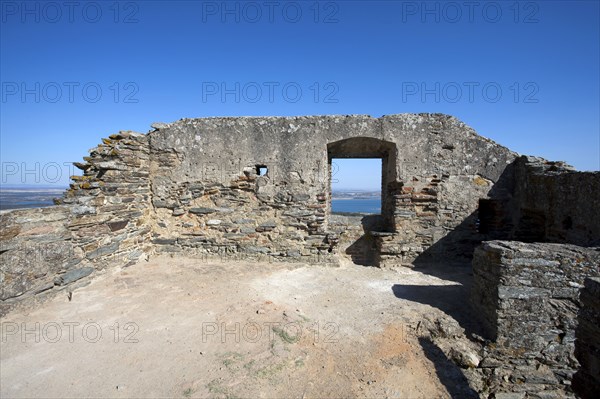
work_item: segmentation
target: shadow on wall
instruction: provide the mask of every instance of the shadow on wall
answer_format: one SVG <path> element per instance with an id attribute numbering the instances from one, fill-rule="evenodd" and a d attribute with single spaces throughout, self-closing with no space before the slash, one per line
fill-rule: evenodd
<path id="1" fill-rule="evenodd" d="M 377 266 L 377 250 L 375 238 L 371 235 L 371 231 L 381 231 L 384 221 L 382 215 L 367 215 L 362 218 L 361 221 L 363 232 L 362 236 L 348 247 L 346 249 L 345 253 L 351 257 L 353 263 L 362 266 Z"/>
<path id="2" fill-rule="evenodd" d="M 437 275 L 449 266 L 460 265 L 470 265 L 475 248 L 480 245 L 482 241 L 497 239 L 507 239 L 511 236 L 517 212 L 512 210 L 515 206 L 512 200 L 515 184 L 515 162 L 507 166 L 498 180 L 491 189 L 487 198 L 478 199 L 479 209 L 469 215 L 443 237 L 434 243 L 418 256 L 412 263 L 418 268 L 425 268 L 424 272 Z M 347 248 L 346 254 L 350 255 L 355 264 L 367 266 L 376 266 L 377 249 L 373 238 L 370 234 L 371 231 L 385 232 L 385 215 L 370 215 L 364 217 L 361 221 L 364 233 L 357 241 Z M 441 268 L 429 268 L 433 265 L 439 265 Z"/>
<path id="3" fill-rule="evenodd" d="M 441 271 L 450 266 L 470 264 L 474 250 L 486 237 L 478 231 L 478 224 L 479 216 L 477 210 L 468 216 L 457 226 L 446 235 L 434 243 L 418 256 L 413 262 L 416 268 L 427 270 L 432 272 Z"/>
<path id="4" fill-rule="evenodd" d="M 482 241 L 501 239 L 509 239 L 513 232 L 517 210 L 512 200 L 515 187 L 515 161 L 507 166 L 488 194 L 487 198 L 478 199 L 478 209 L 466 217 L 459 225 L 455 227 L 444 236 L 429 247 L 414 260 L 413 264 L 418 268 L 425 268 L 423 272 L 436 275 L 449 265 L 470 265 L 475 248 L 479 246 Z M 439 268 L 428 268 L 432 265 L 439 265 Z"/>
<path id="5" fill-rule="evenodd" d="M 470 263 L 475 249 L 482 241 L 499 240 L 511 240 L 529 243 L 536 242 L 549 242 L 585 246 L 593 246 L 597 244 L 598 237 L 594 232 L 598 227 L 596 220 L 600 214 L 591 199 L 600 186 L 597 174 L 585 172 L 575 172 L 565 168 L 561 169 L 560 163 L 520 157 L 507 166 L 488 194 L 487 198 L 479 199 L 478 209 L 466 218 L 445 236 L 433 244 L 417 257 L 413 263 L 418 267 L 426 266 L 432 264 Z"/>
<path id="6" fill-rule="evenodd" d="M 482 327 L 473 311 L 469 300 L 473 277 L 471 263 L 475 249 L 485 240 L 508 238 L 513 230 L 514 214 L 511 201 L 515 185 L 514 163 L 507 166 L 488 194 L 488 198 L 479 200 L 479 209 L 466 217 L 462 222 L 418 256 L 413 263 L 418 271 L 444 280 L 456 282 L 455 285 L 424 286 L 404 285 L 397 284 L 391 288 L 396 297 L 432 306 L 440 310 L 456 320 L 465 331 L 467 336 L 474 334 L 481 335 Z"/>
<path id="7" fill-rule="evenodd" d="M 434 364 L 437 375 L 440 381 L 446 388 L 451 398 L 455 399 L 474 398 L 479 398 L 479 395 L 469 386 L 468 382 L 461 369 L 450 360 L 446 356 L 442 350 L 430 339 L 425 337 L 420 337 L 419 342 L 422 347 L 425 354 L 430 361 Z"/>

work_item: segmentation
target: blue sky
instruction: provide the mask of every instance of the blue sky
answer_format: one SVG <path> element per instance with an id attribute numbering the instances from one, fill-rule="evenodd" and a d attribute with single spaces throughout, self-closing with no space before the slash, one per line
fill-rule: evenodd
<path id="1" fill-rule="evenodd" d="M 368 158 L 364 159 L 342 158 L 334 158 L 332 161 L 332 167 L 331 171 L 332 177 L 332 191 L 358 189 L 372 191 L 381 191 L 382 160 Z"/>
<path id="2" fill-rule="evenodd" d="M 169 1 L 81 1 L 71 8 L 63 2 L 2 1 L 0 72 L 2 85 L 0 129 L 1 183 L 52 184 L 66 185 L 72 170 L 67 164 L 81 159 L 100 139 L 120 130 L 147 132 L 152 121 L 170 122 L 185 117 L 260 115 L 360 114 L 378 115 L 410 112 L 440 112 L 454 115 L 482 134 L 518 152 L 567 161 L 580 170 L 600 170 L 600 9 L 598 1 L 501 1 L 491 2 L 337 1 L 257 2 Z M 346 173 L 356 175 L 356 185 L 365 186 L 372 178 L 358 178 L 360 166 L 349 165 Z"/>

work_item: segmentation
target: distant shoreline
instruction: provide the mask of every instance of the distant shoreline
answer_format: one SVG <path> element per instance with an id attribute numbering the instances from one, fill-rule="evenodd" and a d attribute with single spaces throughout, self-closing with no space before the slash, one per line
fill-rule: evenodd
<path id="1" fill-rule="evenodd" d="M 42 185 L 38 186 L 32 185 L 26 185 L 4 184 L 0 183 L 0 190 L 5 191 L 44 191 L 59 190 L 63 191 L 68 189 L 70 186 L 50 185 Z"/>
<path id="2" fill-rule="evenodd" d="M 0 187 L 0 191 L 4 193 L 61 193 L 68 189 L 67 188 L 63 189 L 16 189 L 14 188 L 4 189 Z"/>

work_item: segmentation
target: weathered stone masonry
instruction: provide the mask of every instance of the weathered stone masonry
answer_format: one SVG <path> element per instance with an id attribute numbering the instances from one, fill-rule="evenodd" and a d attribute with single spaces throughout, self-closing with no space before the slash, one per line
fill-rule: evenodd
<path id="1" fill-rule="evenodd" d="M 105 268 L 126 266 L 155 253 L 191 255 L 208 259 L 278 261 L 335 264 L 344 256 L 359 264 L 381 266 L 418 266 L 433 262 L 450 268 L 452 263 L 469 261 L 475 251 L 473 297 L 490 339 L 480 366 L 487 376 L 489 392 L 538 397 L 571 394 L 569 383 L 578 366 L 573 343 L 580 306 L 579 291 L 586 277 L 598 275 L 598 246 L 600 242 L 600 210 L 593 200 L 600 197 L 600 173 L 579 173 L 562 163 L 521 156 L 479 135 L 454 117 L 438 114 L 405 114 L 380 117 L 344 116 L 185 119 L 169 124 L 157 123 L 147 135 L 124 131 L 104 139 L 78 166 L 84 174 L 76 177 L 58 206 L 0 212 L 0 315 L 26 298 L 39 298 L 87 282 L 86 276 Z M 332 159 L 343 158 L 382 158 L 382 214 L 363 217 L 330 214 Z M 582 332 L 589 348 L 593 333 Z M 588 359 L 585 364 L 592 371 L 595 363 Z"/>
<path id="2" fill-rule="evenodd" d="M 575 331 L 577 327 L 577 316 L 580 306 L 579 293 L 587 276 L 600 276 L 600 250 L 596 248 L 586 248 L 566 244 L 524 243 L 512 241 L 489 241 L 476 250 L 473 262 L 474 270 L 473 302 L 493 343 L 486 348 L 486 366 L 495 370 L 490 376 L 489 385 L 499 391 L 511 391 L 535 393 L 559 392 L 568 386 L 579 365 L 574 355 Z"/>
<path id="3" fill-rule="evenodd" d="M 104 139 L 77 167 L 83 170 L 83 176 L 75 176 L 59 206 L 38 210 L 19 210 L 2 213 L 0 251 L 3 307 L 38 292 L 64 287 L 60 281 L 72 281 L 104 267 L 125 265 L 152 252 L 183 252 L 208 257 L 295 261 L 307 263 L 336 263 L 340 255 L 382 266 L 434 261 L 437 255 L 469 256 L 483 237 L 475 226 L 479 198 L 506 197 L 506 190 L 493 189 L 507 184 L 499 181 L 516 154 L 481 136 L 455 118 L 439 114 L 402 114 L 375 119 L 368 116 L 350 116 L 186 119 L 170 124 L 156 124 L 148 135 L 124 131 Z M 331 160 L 337 157 L 378 157 L 382 159 L 382 216 L 365 218 L 359 226 L 356 217 L 331 219 L 330 210 L 330 188 Z"/>
<path id="4" fill-rule="evenodd" d="M 575 354 L 581 365 L 573 380 L 573 388 L 582 398 L 587 399 L 595 398 L 600 390 L 600 278 L 586 278 L 584 289 L 581 292 L 581 298 L 582 307 L 579 312 L 575 346 Z"/>
<path id="5" fill-rule="evenodd" d="M 486 200 L 487 209 L 479 208 L 482 226 L 490 237 L 514 241 L 488 241 L 477 249 L 473 261 L 474 281 L 472 291 L 472 303 L 483 321 L 487 336 L 492 341 L 485 349 L 488 383 L 491 392 L 520 393 L 535 397 L 561 397 L 574 395 L 570 387 L 573 376 L 580 366 L 573 352 L 579 313 L 590 314 L 583 310 L 580 295 L 585 278 L 600 276 L 600 212 L 594 200 L 600 197 L 600 172 L 576 172 L 561 162 L 550 162 L 531 157 L 520 157 L 507 172 L 514 177 L 512 195 L 507 201 Z M 583 328 L 583 336 L 588 338 L 586 345 L 596 345 Z M 589 369 L 593 357 L 585 357 Z"/>
<path id="6" fill-rule="evenodd" d="M 261 254 L 277 259 L 335 261 L 335 255 L 346 252 L 337 243 L 351 241 L 330 220 L 330 187 L 331 159 L 340 157 L 377 157 L 382 159 L 382 216 L 372 223 L 374 242 L 380 253 L 374 259 L 382 266 L 390 264 L 411 264 L 435 242 L 453 233 L 447 240 L 448 248 L 454 248 L 458 255 L 470 254 L 481 238 L 477 232 L 475 216 L 479 198 L 485 198 L 508 164 L 517 156 L 505 148 L 477 135 L 468 127 L 450 116 L 428 114 L 387 116 L 377 119 L 365 116 L 302 117 L 294 118 L 216 118 L 183 120 L 173 124 L 157 126 L 157 130 L 149 134 L 151 159 L 151 184 L 156 217 L 153 227 L 153 242 L 159 251 L 194 251 L 211 254 Z M 260 169 L 267 169 L 266 176 L 259 176 Z"/>
<path id="7" fill-rule="evenodd" d="M 110 266 L 126 266 L 151 252 L 149 219 L 152 215 L 150 207 L 150 189 L 148 179 L 148 156 L 147 136 L 131 132 L 122 132 L 102 140 L 102 144 L 90 150 L 90 155 L 75 165 L 83 170 L 83 176 L 74 176 L 70 189 L 65 194 L 61 205 L 47 208 L 6 211 L 0 214 L 0 289 L 1 312 L 6 312 L 11 305 L 26 298 L 62 289 L 97 270 Z"/>

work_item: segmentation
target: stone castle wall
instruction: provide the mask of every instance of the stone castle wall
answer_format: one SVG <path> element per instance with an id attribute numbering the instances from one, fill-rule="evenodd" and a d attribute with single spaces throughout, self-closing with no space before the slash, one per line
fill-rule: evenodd
<path id="1" fill-rule="evenodd" d="M 384 249 L 380 264 L 409 264 L 425 254 L 432 245 L 446 237 L 447 248 L 456 250 L 457 255 L 469 255 L 480 240 L 474 215 L 481 197 L 486 198 L 516 154 L 480 136 L 455 118 L 437 114 L 387 116 L 377 119 L 366 116 L 340 116 L 273 118 L 215 118 L 184 120 L 171 124 L 156 125 L 157 130 L 149 134 L 151 161 L 151 185 L 156 217 L 153 227 L 154 243 L 160 251 L 193 251 L 212 254 L 260 253 L 279 259 L 294 258 L 301 260 L 317 256 L 325 260 L 340 253 L 337 243 L 344 240 L 332 225 L 330 218 L 330 190 L 331 160 L 340 157 L 378 157 L 383 161 L 381 220 L 374 224 L 380 232 L 392 233 L 383 237 L 375 235 L 376 246 Z M 268 170 L 265 176 L 260 175 L 261 168 Z"/>
<path id="2" fill-rule="evenodd" d="M 470 255 L 483 236 L 477 230 L 477 212 L 479 198 L 507 198 L 510 182 L 505 171 L 517 154 L 479 135 L 454 117 L 438 114 L 406 114 L 372 118 L 368 116 L 342 116 L 186 119 L 170 124 L 153 124 L 154 130 L 147 135 L 124 131 L 106 138 L 76 165 L 84 174 L 75 177 L 59 206 L 42 209 L 9 211 L 0 214 L 0 247 L 2 292 L 0 299 L 5 306 L 35 293 L 53 291 L 106 266 L 123 266 L 153 252 L 179 252 L 223 259 L 233 257 L 266 261 L 283 260 L 320 264 L 337 263 L 341 255 L 363 265 L 412 265 L 425 261 Z M 382 215 L 372 217 L 333 217 L 330 213 L 332 158 L 371 157 L 382 158 Z"/>
<path id="3" fill-rule="evenodd" d="M 515 161 L 507 171 L 512 177 L 512 195 L 499 201 L 488 199 L 480 208 L 481 227 L 488 237 L 512 241 L 487 241 L 475 250 L 473 261 L 473 277 L 472 302 L 492 344 L 487 347 L 489 356 L 503 366 L 494 374 L 497 378 L 491 383 L 507 389 L 532 392 L 557 389 L 561 392 L 568 391 L 571 378 L 579 366 L 574 354 L 574 343 L 578 312 L 582 308 L 579 296 L 585 278 L 600 276 L 600 211 L 592 199 L 600 197 L 600 172 L 578 172 L 561 162 L 550 162 L 539 158 L 522 156 Z M 540 374 L 540 370 L 546 370 L 544 378 Z"/>
<path id="4" fill-rule="evenodd" d="M 580 298 L 582 306 L 578 315 L 578 327 L 576 333 L 575 350 L 575 354 L 581 366 L 579 370 L 575 375 L 573 381 L 573 387 L 576 393 L 580 395 L 583 399 L 588 399 L 595 398 L 600 390 L 600 278 L 588 278 L 585 282 Z"/>
<path id="5" fill-rule="evenodd" d="M 540 396 L 564 395 L 578 364 L 573 351 L 580 289 L 585 277 L 599 275 L 600 212 L 593 199 L 600 197 L 600 173 L 575 172 L 563 163 L 521 156 L 479 135 L 454 117 L 438 114 L 404 114 L 372 118 L 368 116 L 341 116 L 185 119 L 169 124 L 154 124 L 151 133 L 120 132 L 102 140 L 77 167 L 82 169 L 56 207 L 0 211 L 0 315 L 25 298 L 39 298 L 86 283 L 86 277 L 107 267 L 124 267 L 156 252 L 181 253 L 211 260 L 289 261 L 313 264 L 336 264 L 344 257 L 357 264 L 382 266 L 417 266 L 428 263 L 449 265 L 469 259 L 475 250 L 473 300 L 492 340 L 481 367 L 493 369 L 489 383 L 495 392 L 533 393 Z M 331 215 L 330 200 L 335 158 L 382 158 L 382 215 Z M 583 345 L 596 333 L 582 329 Z M 595 360 L 584 357 L 585 366 L 594 371 Z M 491 241 L 474 250 L 485 240 L 515 240 L 524 242 Z"/>
<path id="6" fill-rule="evenodd" d="M 492 343 L 486 347 L 488 362 L 495 370 L 489 384 L 499 391 L 513 391 L 562 396 L 573 393 L 569 388 L 573 375 L 579 366 L 574 354 L 575 331 L 577 327 L 577 314 L 581 309 L 580 293 L 585 277 L 600 276 L 600 211 L 592 199 L 600 197 L 600 172 L 578 172 L 561 162 L 550 162 L 539 158 L 523 156 L 517 159 L 506 172 L 511 175 L 512 195 L 498 200 L 494 198 L 483 200 L 480 206 L 481 231 L 489 238 L 515 241 L 487 241 L 475 250 L 472 266 L 474 277 L 472 292 L 472 303 Z"/>
<path id="7" fill-rule="evenodd" d="M 44 208 L 4 211 L 0 213 L 0 314 L 6 312 L 14 304 L 24 299 L 53 293 L 99 270 L 109 267 L 127 266 L 151 252 L 149 220 L 152 216 L 148 171 L 149 153 L 147 143 L 147 136 L 131 132 L 121 132 L 107 138 L 76 166 L 83 170 L 83 176 L 73 176 L 73 182 L 60 201 L 61 205 Z"/>
<path id="8" fill-rule="evenodd" d="M 541 394 L 568 390 L 573 375 L 579 366 L 574 354 L 575 333 L 577 326 L 577 314 L 581 307 L 579 295 L 585 279 L 590 276 L 600 276 L 600 248 L 586 248 L 567 244 L 541 243 L 525 243 L 513 241 L 491 241 L 483 244 L 475 252 L 473 262 L 474 283 L 472 290 L 472 303 L 483 322 L 487 335 L 494 343 L 486 347 L 486 361 L 489 367 L 495 368 L 490 385 L 501 391 L 513 391 Z"/>
<path id="9" fill-rule="evenodd" d="M 600 172 L 578 172 L 561 162 L 549 162 L 539 158 L 522 156 L 515 163 L 514 225 L 512 239 L 528 242 L 545 242 L 568 243 L 583 246 L 600 246 L 600 209 L 594 199 L 600 198 Z"/>

